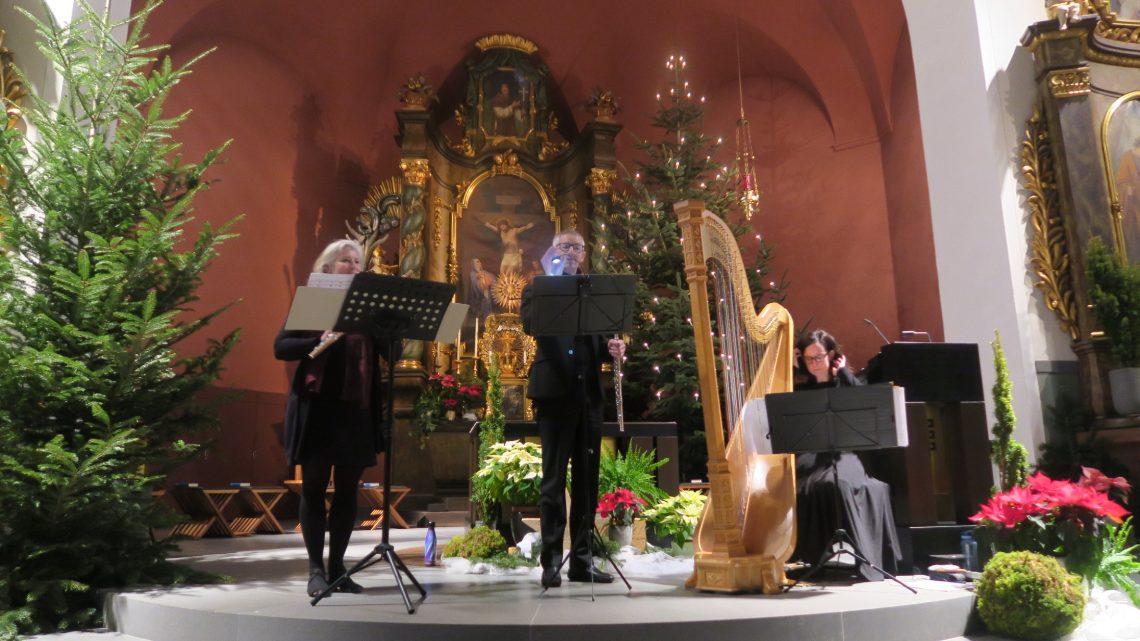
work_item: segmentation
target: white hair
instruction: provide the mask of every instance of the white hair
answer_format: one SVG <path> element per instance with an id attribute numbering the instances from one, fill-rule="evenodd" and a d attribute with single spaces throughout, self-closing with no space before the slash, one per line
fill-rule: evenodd
<path id="1" fill-rule="evenodd" d="M 585 241 L 585 238 L 580 232 L 573 228 L 569 228 L 561 231 L 554 236 L 552 240 L 552 247 L 561 242 L 564 237 L 573 236 L 581 240 L 584 245 Z"/>
<path id="2" fill-rule="evenodd" d="M 330 272 L 333 265 L 343 250 L 347 248 L 352 249 L 363 259 L 363 250 L 361 246 L 357 241 L 350 239 L 340 239 L 329 244 L 318 257 L 313 265 L 312 272 Z"/>

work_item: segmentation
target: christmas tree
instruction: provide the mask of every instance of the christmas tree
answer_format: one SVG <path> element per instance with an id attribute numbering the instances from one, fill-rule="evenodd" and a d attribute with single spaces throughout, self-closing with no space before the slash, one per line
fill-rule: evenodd
<path id="1" fill-rule="evenodd" d="M 187 115 L 163 116 L 163 103 L 188 70 L 158 57 L 161 48 L 140 45 L 141 27 L 153 4 L 128 21 L 131 34 L 124 40 L 114 37 L 118 24 L 81 2 L 82 13 L 66 26 L 36 21 L 41 49 L 61 76 L 64 94 L 57 105 L 29 95 L 25 116 L 34 138 L 9 129 L 0 138 L 0 161 L 8 179 L 0 198 L 0 476 L 0 639 L 27 632 L 98 625 L 101 617 L 97 589 L 185 580 L 189 571 L 164 561 L 169 544 L 153 542 L 149 529 L 171 523 L 150 492 L 168 468 L 192 455 L 194 448 L 180 440 L 215 422 L 212 410 L 195 402 L 196 393 L 218 377 L 222 360 L 238 338 L 235 330 L 200 354 L 176 353 L 175 348 L 221 312 L 213 309 L 188 320 L 203 272 L 230 233 L 207 224 L 195 233 L 188 232 L 194 196 L 206 186 L 202 176 L 222 150 L 210 151 L 201 161 L 183 164 L 173 132 Z"/>
<path id="2" fill-rule="evenodd" d="M 710 211 L 728 220 L 737 205 L 737 175 L 733 166 L 717 160 L 722 139 L 713 140 L 703 132 L 704 97 L 695 97 L 685 76 L 685 58 L 673 56 L 665 63 L 669 76 L 666 89 L 657 95 L 658 107 L 652 125 L 662 133 L 659 141 L 640 140 L 636 147 L 643 156 L 636 171 L 628 173 L 609 217 L 594 219 L 596 271 L 628 272 L 638 275 L 637 313 L 623 378 L 625 415 L 628 420 L 677 421 L 681 440 L 681 461 L 683 478 L 703 476 L 707 458 L 689 301 L 679 227 L 673 209 L 674 203 L 685 200 L 702 200 Z M 784 280 L 771 281 L 769 271 L 771 248 L 762 238 L 748 272 L 754 303 L 783 299 Z M 756 233 L 749 225 L 733 224 L 737 237 Z"/>

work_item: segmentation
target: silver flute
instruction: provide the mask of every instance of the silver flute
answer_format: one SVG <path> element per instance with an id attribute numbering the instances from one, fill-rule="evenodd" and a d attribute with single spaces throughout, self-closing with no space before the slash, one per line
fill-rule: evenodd
<path id="1" fill-rule="evenodd" d="M 309 358 L 314 359 L 343 336 L 343 332 L 330 332 L 327 336 L 323 338 L 319 344 L 309 353 Z"/>
<path id="2" fill-rule="evenodd" d="M 624 416 L 623 405 L 622 382 L 623 375 L 622 368 L 622 357 L 618 357 L 614 359 L 614 372 L 615 400 L 617 420 L 620 432 L 624 433 Z M 620 339 L 619 335 L 615 335 L 615 339 Z"/>

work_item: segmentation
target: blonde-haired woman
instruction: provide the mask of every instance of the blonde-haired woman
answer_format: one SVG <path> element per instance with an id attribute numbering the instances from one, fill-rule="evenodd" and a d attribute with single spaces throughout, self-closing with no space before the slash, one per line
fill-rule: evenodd
<path id="1" fill-rule="evenodd" d="M 309 562 L 308 594 L 313 597 L 324 591 L 332 581 L 345 574 L 344 556 L 355 523 L 357 487 L 365 467 L 376 465 L 376 454 L 384 450 L 379 389 L 375 352 L 379 348 L 368 336 L 346 334 L 315 358 L 308 355 L 330 332 L 282 330 L 275 339 L 274 352 L 277 359 L 300 362 L 293 377 L 286 408 L 285 443 L 290 465 L 301 465 L 302 491 L 299 516 Z M 312 271 L 337 274 L 356 274 L 362 270 L 362 248 L 353 240 L 338 240 L 328 245 L 316 260 Z M 349 578 L 340 584 L 338 591 L 360 593 L 362 587 Z M 325 511 L 325 495 L 331 477 L 335 489 L 330 508 Z M 330 535 L 327 573 L 323 556 L 326 529 Z"/>

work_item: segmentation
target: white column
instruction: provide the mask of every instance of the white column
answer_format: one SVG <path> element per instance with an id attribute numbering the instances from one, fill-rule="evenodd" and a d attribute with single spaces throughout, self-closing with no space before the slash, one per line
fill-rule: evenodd
<path id="1" fill-rule="evenodd" d="M 1046 18 L 1043 0 L 1017 0 L 931 3 L 927 0 L 903 0 L 912 42 L 946 341 L 979 343 L 988 410 L 992 418 L 993 401 L 990 389 L 995 378 L 990 347 L 994 329 L 1000 331 L 1013 389 L 1014 408 L 1018 421 L 1015 437 L 1028 448 L 1033 461 L 1044 438 L 1043 410 L 1036 375 L 1035 360 L 1075 360 L 1066 338 L 1034 289 L 1028 262 L 1028 224 L 1019 191 L 1017 159 L 1024 126 L 1036 95 L 1030 54 L 1017 46 L 1020 37 L 1029 24 Z"/>

